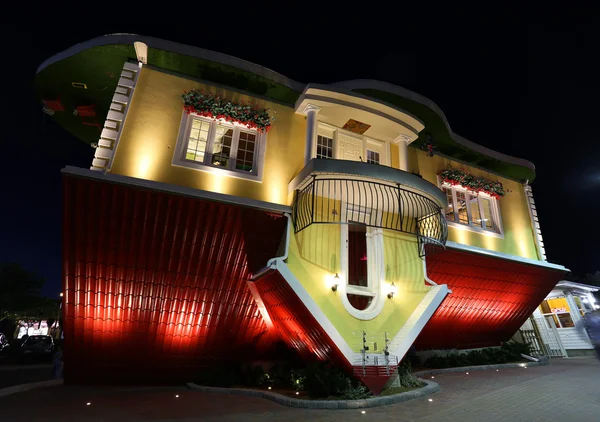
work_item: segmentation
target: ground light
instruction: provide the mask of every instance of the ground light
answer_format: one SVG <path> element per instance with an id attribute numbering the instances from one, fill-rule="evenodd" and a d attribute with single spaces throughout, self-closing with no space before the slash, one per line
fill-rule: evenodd
<path id="1" fill-rule="evenodd" d="M 176 393 L 175 398 L 179 398 L 179 395 L 177 394 Z"/>
<path id="2" fill-rule="evenodd" d="M 268 390 L 271 390 L 273 388 L 270 386 L 269 385 Z"/>
<path id="3" fill-rule="evenodd" d="M 86 405 L 89 406 L 91 405 L 91 402 L 87 402 Z"/>
<path id="4" fill-rule="evenodd" d="M 434 379 L 436 377 L 432 376 L 431 375 L 431 379 Z"/>
<path id="5" fill-rule="evenodd" d="M 434 400 L 430 398 L 429 397 L 428 401 L 431 402 Z"/>
<path id="6" fill-rule="evenodd" d="M 364 411 L 361 411 L 361 414 L 366 414 L 366 411 L 362 410 Z"/>

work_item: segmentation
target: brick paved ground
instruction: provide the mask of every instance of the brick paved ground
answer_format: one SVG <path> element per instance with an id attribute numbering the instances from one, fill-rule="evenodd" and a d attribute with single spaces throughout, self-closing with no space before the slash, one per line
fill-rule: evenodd
<path id="1" fill-rule="evenodd" d="M 329 421 L 430 421 L 459 422 L 533 421 L 600 422 L 600 364 L 594 358 L 555 360 L 548 366 L 480 372 L 443 374 L 434 376 L 443 391 L 432 396 L 432 403 L 426 398 L 380 408 L 366 409 L 366 415 L 359 410 L 313 410 L 288 408 L 263 399 L 202 393 L 179 388 L 148 389 L 64 386 L 38 390 L 0 398 L 0 418 L 1 422 L 18 420 L 37 421 L 59 420 L 64 421 L 207 421 L 241 422 L 262 421 Z"/>

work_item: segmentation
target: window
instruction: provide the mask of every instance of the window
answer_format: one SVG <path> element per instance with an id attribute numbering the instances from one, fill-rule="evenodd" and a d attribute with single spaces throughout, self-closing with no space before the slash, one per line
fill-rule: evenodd
<path id="1" fill-rule="evenodd" d="M 317 140 L 317 148 L 316 157 L 323 159 L 333 159 L 333 139 L 329 137 L 318 135 Z"/>
<path id="2" fill-rule="evenodd" d="M 501 233 L 501 228 L 499 210 L 497 202 L 495 198 L 482 194 L 477 194 L 470 192 L 459 186 L 453 187 L 445 185 L 441 188 L 446 195 L 448 201 L 448 205 L 445 210 L 445 214 L 447 221 L 466 225 L 474 228 L 492 232 Z"/>
<path id="3" fill-rule="evenodd" d="M 379 164 L 380 162 L 380 156 L 379 152 L 368 150 L 367 151 L 367 161 L 368 163 Z"/>
<path id="4" fill-rule="evenodd" d="M 544 300 L 540 306 L 540 310 L 548 322 L 553 321 L 557 329 L 558 328 L 570 328 L 575 326 L 570 313 L 570 308 L 565 297 Z"/>
<path id="5" fill-rule="evenodd" d="M 262 167 L 262 156 L 265 148 L 261 148 L 261 139 L 264 135 L 255 131 L 242 126 L 211 119 L 207 119 L 192 115 L 184 115 L 184 121 L 178 142 L 177 151 L 172 163 L 204 170 L 212 168 L 228 172 L 234 176 L 260 180 Z"/>
<path id="6" fill-rule="evenodd" d="M 368 289 L 369 285 L 368 281 L 367 250 L 367 226 L 360 224 L 348 224 L 348 277 L 347 284 L 350 286 L 357 286 Z M 359 310 L 365 310 L 370 304 L 373 298 L 372 294 L 365 295 L 363 292 L 352 289 L 352 293 L 347 293 L 348 300 L 353 307 Z"/>
<path id="7" fill-rule="evenodd" d="M 382 310 L 385 302 L 382 298 L 381 291 L 381 283 L 385 274 L 383 230 L 369 225 L 377 225 L 377 221 L 381 219 L 380 213 L 369 209 L 350 206 L 348 210 L 348 223 L 341 226 L 341 250 L 340 267 L 344 282 L 344 287 L 341 299 L 346 310 L 357 319 L 369 320 L 377 316 Z"/>

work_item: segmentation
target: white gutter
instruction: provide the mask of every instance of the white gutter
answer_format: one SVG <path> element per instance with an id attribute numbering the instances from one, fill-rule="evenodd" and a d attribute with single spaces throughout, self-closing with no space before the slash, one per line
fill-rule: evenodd
<path id="1" fill-rule="evenodd" d="M 149 190 L 184 196 L 251 208 L 272 212 L 285 214 L 291 212 L 291 207 L 285 205 L 268 202 L 242 197 L 224 194 L 187 187 L 131 177 L 110 173 L 103 173 L 87 169 L 69 166 L 67 166 L 60 171 L 64 175 L 72 176 L 104 182 L 132 186 Z"/>
<path id="2" fill-rule="evenodd" d="M 284 213 L 284 215 L 287 219 L 286 233 L 285 240 L 285 246 L 284 255 L 270 259 L 267 264 L 267 267 L 272 267 L 270 266 L 274 265 L 276 260 L 286 261 L 288 257 L 289 249 L 290 236 L 291 222 L 291 217 L 289 213 Z"/>
<path id="3" fill-rule="evenodd" d="M 517 262 L 537 266 L 568 272 L 569 270 L 564 266 L 543 261 L 536 260 L 518 256 L 507 254 L 486 249 L 454 242 L 452 241 L 447 241 L 446 244 L 447 248 L 456 250 L 469 252 L 473 253 Z"/>
<path id="4" fill-rule="evenodd" d="M 285 262 L 288 258 L 290 238 L 291 221 L 291 217 L 289 213 L 284 213 L 284 215 L 287 219 L 286 233 L 285 238 L 285 248 L 283 256 L 276 257 L 269 259 L 266 266 L 258 271 L 257 273 L 252 275 L 252 280 L 256 280 L 262 276 L 268 271 L 277 267 L 277 261 Z"/>

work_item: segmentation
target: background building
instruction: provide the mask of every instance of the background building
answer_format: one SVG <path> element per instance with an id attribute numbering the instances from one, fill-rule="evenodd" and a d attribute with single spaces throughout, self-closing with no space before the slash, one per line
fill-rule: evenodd
<path id="1" fill-rule="evenodd" d="M 489 150 L 453 133 L 442 111 L 427 98 L 382 81 L 358 80 L 326 85 L 298 83 L 268 69 L 229 56 L 171 42 L 134 35 L 110 35 L 79 44 L 45 61 L 38 70 L 36 88 L 46 112 L 67 130 L 97 148 L 90 169 L 65 167 L 63 237 L 64 265 L 65 377 L 70 382 L 184 381 L 207 366 L 228 365 L 272 355 L 274 342 L 283 341 L 307 359 L 328 360 L 348 369 L 377 393 L 410 347 L 429 349 L 492 346 L 510 339 L 567 270 L 547 262 L 530 183 L 536 177 L 532 163 Z"/>

